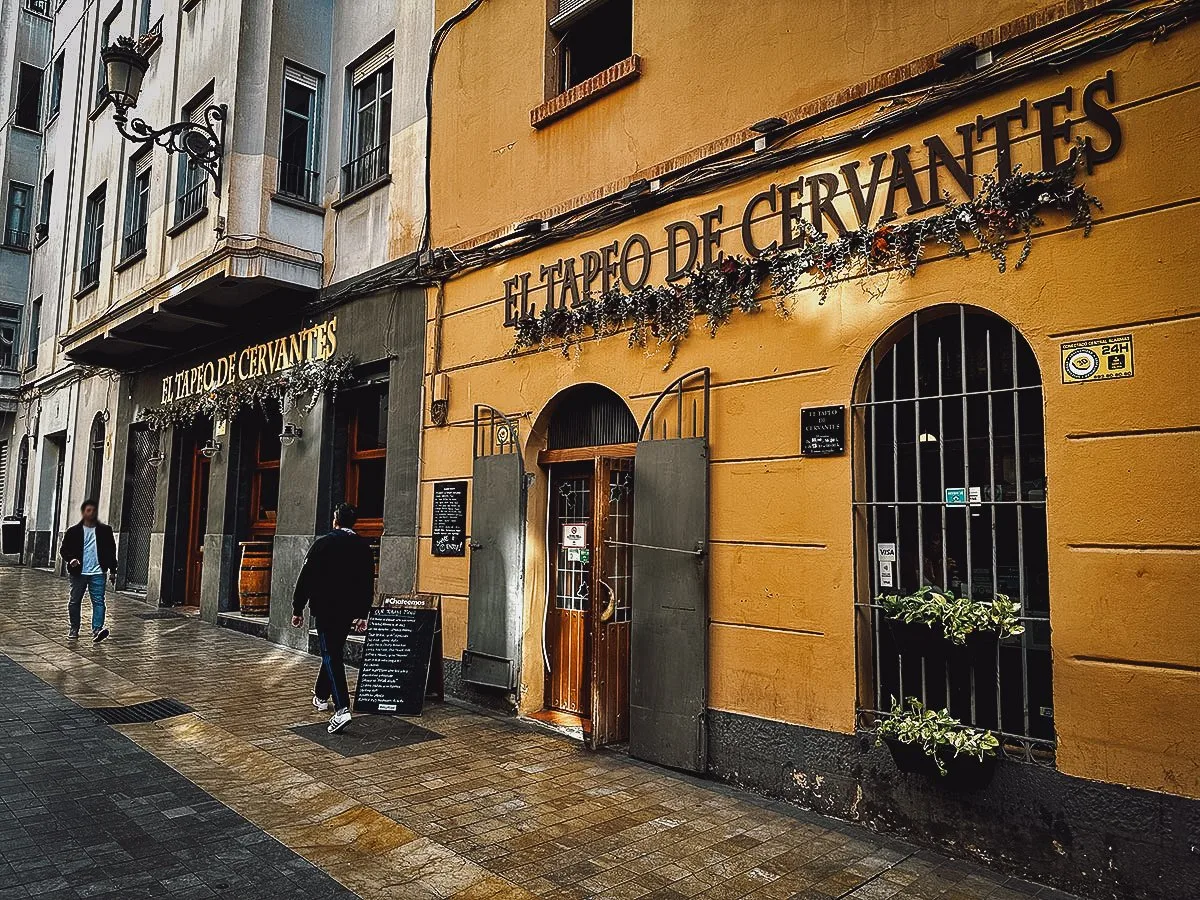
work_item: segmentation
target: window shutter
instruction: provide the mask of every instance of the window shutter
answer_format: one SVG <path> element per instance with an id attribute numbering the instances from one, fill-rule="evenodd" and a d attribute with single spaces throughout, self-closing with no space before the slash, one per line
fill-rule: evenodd
<path id="1" fill-rule="evenodd" d="M 319 84 L 318 79 L 316 75 L 286 63 L 285 62 L 284 73 L 286 79 L 316 92 Z"/>
<path id="2" fill-rule="evenodd" d="M 139 155 L 134 162 L 134 177 L 136 178 L 149 171 L 151 167 L 153 153 L 149 149 Z"/>
<path id="3" fill-rule="evenodd" d="M 557 11 L 550 21 L 550 28 L 557 31 L 567 27 L 584 14 L 593 10 L 602 5 L 607 0 L 557 0 L 556 7 Z"/>
<path id="4" fill-rule="evenodd" d="M 355 86 L 359 84 L 386 66 L 392 61 L 394 53 L 394 44 L 389 44 L 361 62 L 354 68 L 352 81 Z"/>

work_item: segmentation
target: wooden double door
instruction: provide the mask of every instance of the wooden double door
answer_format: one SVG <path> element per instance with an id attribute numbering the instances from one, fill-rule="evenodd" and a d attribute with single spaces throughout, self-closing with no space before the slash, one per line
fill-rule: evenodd
<path id="1" fill-rule="evenodd" d="M 632 561 L 634 477 L 632 456 L 603 456 L 551 465 L 549 547 L 551 560 L 546 635 L 547 663 L 546 708 L 574 714 L 582 718 L 588 743 L 594 747 L 629 740 L 630 631 L 632 608 Z"/>

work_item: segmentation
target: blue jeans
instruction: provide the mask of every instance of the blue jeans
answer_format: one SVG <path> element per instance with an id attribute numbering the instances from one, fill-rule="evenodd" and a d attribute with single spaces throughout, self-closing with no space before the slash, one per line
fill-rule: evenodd
<path id="1" fill-rule="evenodd" d="M 94 575 L 86 575 L 70 574 L 70 583 L 69 616 L 71 631 L 78 632 L 80 628 L 82 598 L 85 590 L 89 593 L 92 606 L 92 628 L 93 634 L 99 631 L 104 625 L 106 607 L 105 605 L 106 576 L 102 573 Z"/>
<path id="2" fill-rule="evenodd" d="M 335 710 L 349 709 L 350 704 L 344 664 L 344 648 L 352 623 L 348 621 L 336 620 L 327 622 L 318 617 L 316 624 L 322 655 L 322 667 L 314 689 L 314 696 L 323 700 L 332 697 Z"/>

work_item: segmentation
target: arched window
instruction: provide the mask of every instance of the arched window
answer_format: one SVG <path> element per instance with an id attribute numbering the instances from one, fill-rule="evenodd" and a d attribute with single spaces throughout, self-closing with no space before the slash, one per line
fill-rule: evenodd
<path id="1" fill-rule="evenodd" d="M 857 617 L 860 667 L 860 707 L 868 720 L 890 709 L 892 700 L 914 697 L 969 724 L 995 731 L 1007 749 L 1027 759 L 1052 760 L 1053 740 L 1043 410 L 1040 372 L 1030 347 L 1010 324 L 989 312 L 963 306 L 941 306 L 912 314 L 871 349 L 860 376 L 854 404 L 856 433 L 855 517 L 859 592 Z M 930 628 L 903 625 L 887 617 L 875 599 L 882 595 L 909 595 L 926 585 L 984 601 L 1002 593 L 1018 604 L 1025 633 L 1002 640 L 981 636 L 964 647 L 930 637 Z"/>
<path id="2" fill-rule="evenodd" d="M 22 438 L 19 449 L 18 458 L 17 478 L 13 513 L 17 516 L 24 516 L 29 459 L 29 436 L 25 434 Z"/>
<path id="3" fill-rule="evenodd" d="M 103 473 L 105 442 L 105 422 L 103 413 L 97 413 L 93 420 L 89 441 L 88 450 L 87 476 L 85 492 L 85 499 L 92 499 L 99 502 Z"/>

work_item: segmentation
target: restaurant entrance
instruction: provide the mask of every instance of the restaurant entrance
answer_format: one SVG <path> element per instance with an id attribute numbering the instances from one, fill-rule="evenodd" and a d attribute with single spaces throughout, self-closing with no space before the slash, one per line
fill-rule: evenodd
<path id="1" fill-rule="evenodd" d="M 569 389 L 559 399 L 549 427 L 548 446 L 538 459 L 549 471 L 548 547 L 550 574 L 545 627 L 546 707 L 557 724 L 577 724 L 592 748 L 629 740 L 630 627 L 632 610 L 632 540 L 634 489 L 633 459 L 638 426 L 623 401 L 609 390 L 592 384 Z"/>

